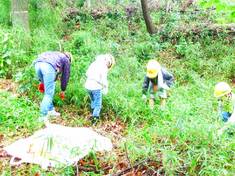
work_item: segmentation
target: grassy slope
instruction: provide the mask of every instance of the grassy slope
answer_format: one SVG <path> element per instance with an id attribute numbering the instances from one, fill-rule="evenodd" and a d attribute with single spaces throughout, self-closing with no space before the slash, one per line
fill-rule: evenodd
<path id="1" fill-rule="evenodd" d="M 114 116 L 108 117 L 115 121 L 117 116 L 128 124 L 127 134 L 125 139 L 119 145 L 120 150 L 124 151 L 124 143 L 126 143 L 130 159 L 133 163 L 138 159 L 150 157 L 156 160 L 167 175 L 176 175 L 180 173 L 188 175 L 232 175 L 235 171 L 233 153 L 235 141 L 233 137 L 223 136 L 219 138 L 216 134 L 217 129 L 221 126 L 216 111 L 216 102 L 213 96 L 213 86 L 217 81 L 226 80 L 234 73 L 234 44 L 226 42 L 223 38 L 214 40 L 207 38 L 195 42 L 183 41 L 173 45 L 168 42 L 159 41 L 160 36 L 149 37 L 146 33 L 143 21 L 134 24 L 132 31 L 128 31 L 127 21 L 121 17 L 115 20 L 108 18 L 95 20 L 89 19 L 80 23 L 80 29 L 69 34 L 71 39 L 65 43 L 65 48 L 73 52 L 75 56 L 75 61 L 72 67 L 72 75 L 67 93 L 68 104 L 73 103 L 79 108 L 87 106 L 86 94 L 83 87 L 85 70 L 96 54 L 104 52 L 112 52 L 117 60 L 117 64 L 111 72 L 109 77 L 110 81 L 110 92 L 104 99 L 104 113 L 116 112 Z M 173 72 L 176 78 L 176 83 L 172 91 L 165 111 L 159 110 L 158 105 L 152 112 L 141 100 L 141 84 L 143 80 L 146 59 L 158 57 L 159 61 Z M 37 117 L 37 105 L 22 99 L 11 98 L 8 93 L 1 93 L 0 99 L 11 104 L 2 114 L 4 121 L 0 131 L 9 130 L 10 134 L 15 134 L 16 130 L 12 124 L 18 123 L 29 134 L 40 126 L 29 120 Z M 59 37 L 53 33 L 47 32 L 42 28 L 37 28 L 35 32 L 33 46 L 33 53 L 57 48 L 56 43 Z M 72 174 L 71 168 L 55 171 L 61 174 Z M 22 120 L 14 119 L 14 113 L 23 109 L 27 109 L 19 113 Z M 36 166 L 30 166 L 29 172 L 35 172 L 40 169 Z M 30 78 L 30 85 L 33 78 L 27 73 L 26 78 Z M 7 168 L 3 172 L 9 174 L 11 169 Z M 30 87 L 31 96 L 36 88 Z M 72 125 L 77 125 L 84 122 L 76 122 Z M 177 48 L 181 56 L 176 55 Z M 62 104 L 57 100 L 57 107 Z M 34 113 L 29 112 L 31 107 Z M 54 22 L 52 26 L 56 26 Z"/>

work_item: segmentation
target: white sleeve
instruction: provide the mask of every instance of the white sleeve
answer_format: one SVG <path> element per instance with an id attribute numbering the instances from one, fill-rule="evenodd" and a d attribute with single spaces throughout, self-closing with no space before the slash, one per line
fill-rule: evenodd
<path id="1" fill-rule="evenodd" d="M 163 88 L 161 89 L 169 90 L 169 88 L 165 82 L 164 83 L 163 74 L 161 70 L 160 70 L 158 74 L 158 88 Z"/>
<path id="2" fill-rule="evenodd" d="M 103 71 L 102 69 L 101 76 L 101 82 L 103 86 L 103 89 L 106 88 L 104 89 L 108 89 L 108 84 L 107 75 L 108 71 L 109 70 L 105 69 Z"/>
<path id="3" fill-rule="evenodd" d="M 158 88 L 162 88 L 163 86 L 163 77 L 161 69 L 158 74 Z"/>

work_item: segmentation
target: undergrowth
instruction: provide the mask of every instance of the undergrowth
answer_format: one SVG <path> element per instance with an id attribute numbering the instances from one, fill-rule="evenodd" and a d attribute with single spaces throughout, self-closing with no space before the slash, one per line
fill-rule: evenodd
<path id="1" fill-rule="evenodd" d="M 235 144 L 234 137 L 225 135 L 221 137 L 217 137 L 217 130 L 222 126 L 217 113 L 217 103 L 213 96 L 213 86 L 220 81 L 230 81 L 234 79 L 235 53 L 235 47 L 234 38 L 225 34 L 215 35 L 207 31 L 197 35 L 185 36 L 181 33 L 174 33 L 175 26 L 179 21 L 183 24 L 192 22 L 192 18 L 197 22 L 208 19 L 213 20 L 200 14 L 184 15 L 175 13 L 168 14 L 164 12 L 151 14 L 156 24 L 168 24 L 163 33 L 151 36 L 147 34 L 143 19 L 138 16 L 131 18 L 131 23 L 120 8 L 118 13 L 105 14 L 96 20 L 88 11 L 80 9 L 80 15 L 68 21 L 63 21 L 61 13 L 65 15 L 66 5 L 62 2 L 53 7 L 46 1 L 39 2 L 30 0 L 30 22 L 32 27 L 30 48 L 20 45 L 19 41 L 24 41 L 22 35 L 11 29 L 0 29 L 1 48 L 0 53 L 0 59 L 1 76 L 11 75 L 21 84 L 19 89 L 20 93 L 27 95 L 19 99 L 12 98 L 6 93 L 1 94 L 1 99 L 9 104 L 9 109 L 2 105 L 0 114 L 2 119 L 1 128 L 3 134 L 5 129 L 14 134 L 18 128 L 27 129 L 27 135 L 39 128 L 34 119 L 38 118 L 38 106 L 30 101 L 34 100 L 39 101 L 39 93 L 35 93 L 38 81 L 35 77 L 32 62 L 40 52 L 48 50 L 59 50 L 59 43 L 61 43 L 65 50 L 72 52 L 75 58 L 72 64 L 71 76 L 68 88 L 66 92 L 66 100 L 62 103 L 56 96 L 55 105 L 61 108 L 65 105 L 72 104 L 79 108 L 87 106 L 88 100 L 84 85 L 86 70 L 97 54 L 109 52 L 115 56 L 117 63 L 109 75 L 110 89 L 108 95 L 104 97 L 103 106 L 103 114 L 115 114 L 107 118 L 115 121 L 117 117 L 127 124 L 127 134 L 119 146 L 120 150 L 124 151 L 126 146 L 132 163 L 149 157 L 159 162 L 159 170 L 166 175 L 231 175 L 235 172 L 233 152 Z M 175 77 L 175 84 L 170 93 L 166 108 L 160 111 L 158 103 L 152 111 L 141 99 L 141 87 L 145 73 L 145 67 L 147 60 L 152 58 L 157 59 L 160 63 L 171 71 Z M 63 175 L 73 175 L 75 171 L 71 168 L 55 171 Z M 1 171 L 4 176 L 10 173 L 9 167 L 5 170 Z M 32 173 L 40 169 L 36 166 L 30 166 Z M 20 126 L 13 128 L 15 124 Z"/>

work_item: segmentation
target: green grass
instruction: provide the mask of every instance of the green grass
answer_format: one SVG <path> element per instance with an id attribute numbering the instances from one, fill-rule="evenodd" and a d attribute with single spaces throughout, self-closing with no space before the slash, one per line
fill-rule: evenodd
<path id="1" fill-rule="evenodd" d="M 84 86 L 86 69 L 97 54 L 109 52 L 115 56 L 117 63 L 109 75 L 110 90 L 108 95 L 104 97 L 102 114 L 110 114 L 108 120 L 116 121 L 118 117 L 127 124 L 126 135 L 118 146 L 118 150 L 124 153 L 126 144 L 131 162 L 134 163 L 149 157 L 157 162 L 162 172 L 168 175 L 233 175 L 235 168 L 233 152 L 235 144 L 234 136 L 224 135 L 218 138 L 217 131 L 223 125 L 217 113 L 217 103 L 213 95 L 213 89 L 215 84 L 220 81 L 230 82 L 234 77 L 235 53 L 235 44 L 231 36 L 221 35 L 215 36 L 205 32 L 198 36 L 191 36 L 185 37 L 182 33 L 178 36 L 170 35 L 174 28 L 174 24 L 181 20 L 190 22 L 191 16 L 187 15 L 178 20 L 175 15 L 163 16 L 157 12 L 154 20 L 164 19 L 167 24 L 170 20 L 171 24 L 163 33 L 152 36 L 148 35 L 142 18 L 135 17 L 130 29 L 123 11 L 115 18 L 111 15 L 95 20 L 89 15 L 82 11 L 84 16 L 79 16 L 80 28 L 75 30 L 73 26 L 76 22 L 63 23 L 60 16 L 66 6 L 62 3 L 53 11 L 45 1 L 40 5 L 35 1 L 31 1 L 31 15 L 32 37 L 31 49 L 26 52 L 19 52 L 18 56 L 23 63 L 20 67 L 12 71 L 14 78 L 21 83 L 19 90 L 27 95 L 18 98 L 9 93 L 0 92 L 0 100 L 5 103 L 0 104 L 0 124 L 0 133 L 5 134 L 8 143 L 25 135 L 29 135 L 41 127 L 35 120 L 38 116 L 40 95 L 36 92 L 37 81 L 34 75 L 33 67 L 29 66 L 38 53 L 48 50 L 58 49 L 58 42 L 64 35 L 68 35 L 70 39 L 63 42 L 64 48 L 74 54 L 75 60 L 72 65 L 71 77 L 66 94 L 66 101 L 62 103 L 56 96 L 55 105 L 62 111 L 63 119 L 67 124 L 74 126 L 88 125 L 82 117 L 87 113 L 88 99 Z M 157 103 L 154 110 L 150 110 L 148 106 L 141 101 L 141 87 L 145 73 L 145 67 L 147 59 L 155 58 L 172 72 L 176 79 L 175 84 L 171 91 L 165 110 L 160 110 Z M 25 172 L 30 175 L 39 171 L 46 175 L 73 175 L 74 170 L 70 167 L 44 173 L 38 166 L 30 165 L 25 170 L 24 166 L 13 171 L 17 174 Z M 21 39 L 21 35 L 8 30 L 9 34 L 19 36 L 15 39 L 11 39 L 14 44 Z M 2 175 L 10 175 L 10 168 L 8 167 L 1 171 Z M 70 118 L 70 109 L 77 109 L 75 118 Z M 110 156 L 112 164 L 119 161 L 115 156 Z M 16 45 L 17 51 L 26 50 L 22 45 Z M 169 34 L 169 39 L 162 40 L 161 36 Z M 200 21 L 201 17 L 194 14 L 193 18 Z M 71 106 L 68 110 L 62 109 Z M 14 55 L 13 59 L 19 58 Z"/>
<path id="2" fill-rule="evenodd" d="M 37 125 L 36 119 L 39 114 L 38 111 L 38 107 L 31 100 L 26 97 L 22 97 L 18 98 L 16 95 L 1 91 L 1 102 L 2 102 L 0 106 L 1 109 L 0 116 L 1 125 L 0 130 L 2 134 L 5 133 L 3 134 L 10 135 L 8 134 L 14 135 L 14 133 L 18 132 L 22 129 L 29 129 L 28 133 L 33 132 L 35 128 L 36 128 L 40 127 Z"/>
<path id="3" fill-rule="evenodd" d="M 0 10 L 1 8 L 0 15 L 0 24 L 4 24 L 2 25 L 7 26 L 10 24 L 10 9 L 11 7 L 10 0 L 2 0 L 0 3 Z"/>
<path id="4" fill-rule="evenodd" d="M 172 96 L 170 97 L 165 111 L 161 112 L 154 111 L 152 115 L 153 122 L 149 123 L 145 123 L 139 126 L 130 126 L 127 142 L 133 161 L 137 158 L 155 158 L 159 163 L 163 165 L 167 175 L 187 174 L 202 175 L 223 175 L 227 172 L 232 174 L 234 170 L 232 158 L 229 154 L 233 147 L 234 142 L 234 138 L 219 138 L 217 132 L 221 125 L 215 107 L 215 101 L 211 95 L 213 88 L 213 83 L 201 79 L 194 84 L 185 86 L 176 86 L 172 92 Z M 230 167 L 226 167 L 226 163 L 230 163 Z"/>
<path id="5" fill-rule="evenodd" d="M 36 103 L 24 96 L 20 97 L 12 93 L 0 90 L 0 103 L 1 101 L 0 108 L 1 108 L 0 115 L 0 134 L 3 135 L 3 139 L 0 143 L 6 146 L 18 139 L 30 136 L 34 132 L 44 127 L 44 125 L 38 122 L 39 110 L 38 103 Z M 8 159 L 1 159 L 0 164 L 0 176 L 17 175 L 34 175 L 39 172 L 41 176 L 42 175 L 73 175 L 74 171 L 73 167 L 64 167 L 56 170 L 46 171 L 42 170 L 39 166 L 35 165 L 24 165 L 20 167 L 13 169 L 10 167 Z"/>

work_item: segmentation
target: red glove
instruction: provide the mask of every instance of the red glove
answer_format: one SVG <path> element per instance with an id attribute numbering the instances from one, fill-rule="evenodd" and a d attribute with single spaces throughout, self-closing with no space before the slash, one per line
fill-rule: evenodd
<path id="1" fill-rule="evenodd" d="M 60 92 L 60 96 L 61 100 L 64 100 L 65 98 L 65 93 L 64 92 Z"/>
<path id="2" fill-rule="evenodd" d="M 38 86 L 38 88 L 39 92 L 44 93 L 45 91 L 44 84 L 42 83 L 41 82 Z"/>

